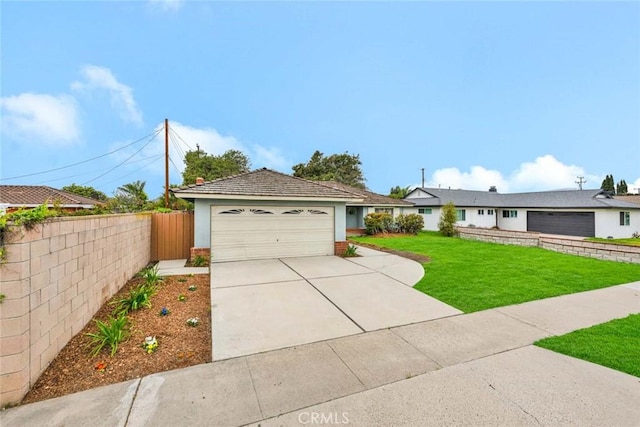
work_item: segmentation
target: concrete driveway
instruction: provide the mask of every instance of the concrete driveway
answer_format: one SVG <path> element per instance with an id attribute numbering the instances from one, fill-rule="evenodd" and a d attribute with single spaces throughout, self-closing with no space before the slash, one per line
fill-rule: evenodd
<path id="1" fill-rule="evenodd" d="M 220 360 L 289 347 L 460 314 L 458 310 L 412 288 L 424 275 L 423 267 L 416 262 L 394 255 L 359 247 L 360 257 L 344 258 L 329 256 L 241 261 L 213 264 L 211 269 L 213 341 L 213 360 Z"/>

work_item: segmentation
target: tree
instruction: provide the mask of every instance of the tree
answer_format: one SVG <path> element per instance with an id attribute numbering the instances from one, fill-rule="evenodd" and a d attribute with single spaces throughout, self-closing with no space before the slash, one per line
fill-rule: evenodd
<path id="1" fill-rule="evenodd" d="M 449 202 L 443 206 L 439 222 L 438 223 L 438 228 L 441 234 L 448 237 L 456 236 L 459 233 L 455 227 L 457 220 L 457 214 L 455 206 L 453 202 Z"/>
<path id="2" fill-rule="evenodd" d="M 405 187 L 395 186 L 390 189 L 390 192 L 389 197 L 396 199 L 403 199 L 408 195 L 411 190 L 410 186 Z"/>
<path id="3" fill-rule="evenodd" d="M 628 187 L 626 182 L 623 178 L 616 186 L 616 194 L 620 195 L 624 195 L 628 194 Z"/>
<path id="4" fill-rule="evenodd" d="M 139 181 L 128 183 L 118 187 L 115 193 L 116 203 L 120 209 L 124 209 L 126 211 L 140 211 L 145 209 L 148 197 L 144 189 L 146 182 L 137 180 Z"/>
<path id="5" fill-rule="evenodd" d="M 601 189 L 610 193 L 615 194 L 615 182 L 613 176 L 614 175 L 607 175 L 603 181 L 602 182 Z"/>
<path id="6" fill-rule="evenodd" d="M 63 187 L 62 186 L 62 190 L 79 195 L 85 197 L 91 198 L 100 201 L 106 201 L 108 198 L 106 194 L 90 186 L 83 186 L 72 183 L 73 184 Z"/>
<path id="7" fill-rule="evenodd" d="M 207 181 L 250 171 L 250 160 L 245 154 L 237 150 L 229 150 L 218 156 L 214 155 L 208 154 L 198 148 L 196 151 L 188 151 L 185 156 L 185 162 L 186 166 L 183 172 L 183 185 L 195 184 L 196 178 L 201 177 Z"/>
<path id="8" fill-rule="evenodd" d="M 325 181 L 335 181 L 358 188 L 365 188 L 365 180 L 361 168 L 361 162 L 358 155 L 353 155 L 346 152 L 342 154 L 334 154 L 327 157 L 319 151 L 315 151 L 310 160 L 306 163 L 301 163 L 292 167 L 295 176 L 312 180 Z"/>

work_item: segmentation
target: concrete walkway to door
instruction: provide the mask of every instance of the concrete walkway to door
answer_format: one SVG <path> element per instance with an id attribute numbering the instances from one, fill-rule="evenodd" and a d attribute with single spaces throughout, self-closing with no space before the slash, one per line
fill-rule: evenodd
<path id="1" fill-rule="evenodd" d="M 420 264 L 402 257 L 365 248 L 358 248 L 359 257 L 345 258 L 329 256 L 274 259 L 216 263 L 211 266 L 213 359 L 221 360 L 279 349 L 387 328 L 457 315 L 460 311 L 412 288 L 424 276 L 424 269 Z"/>

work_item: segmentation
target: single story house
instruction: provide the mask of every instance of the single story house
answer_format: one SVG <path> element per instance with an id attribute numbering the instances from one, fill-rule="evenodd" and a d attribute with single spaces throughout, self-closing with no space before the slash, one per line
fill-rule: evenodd
<path id="1" fill-rule="evenodd" d="M 196 248 L 210 248 L 211 262 L 268 258 L 340 254 L 347 248 L 346 235 L 347 204 L 362 202 L 363 197 L 319 182 L 302 179 L 264 168 L 250 172 L 205 182 L 199 178 L 196 184 L 170 189 L 176 196 L 194 202 L 194 244 Z"/>
<path id="2" fill-rule="evenodd" d="M 426 230 L 437 230 L 442 206 L 451 201 L 456 207 L 458 215 L 458 225 L 488 228 L 497 227 L 504 230 L 533 231 L 549 234 L 570 235 L 574 236 L 627 238 L 640 229 L 640 206 L 616 199 L 608 193 L 600 189 L 594 190 L 567 190 L 521 193 L 502 194 L 495 191 L 476 191 L 453 189 L 427 188 L 416 188 L 404 199 L 413 203 L 419 214 L 423 215 Z"/>
<path id="3" fill-rule="evenodd" d="M 416 213 L 412 203 L 382 195 L 363 189 L 354 187 L 334 181 L 322 181 L 319 183 L 354 194 L 363 199 L 360 201 L 348 202 L 346 206 L 346 226 L 347 230 L 359 230 L 364 228 L 364 219 L 369 213 L 382 212 L 391 214 L 394 218 L 401 214 L 412 213 Z"/>
<path id="4" fill-rule="evenodd" d="M 56 204 L 61 208 L 67 212 L 85 209 L 92 209 L 102 202 L 65 191 L 46 186 L 22 185 L 0 185 L 0 214 L 7 214 L 18 210 L 21 208 L 33 208 L 45 204 L 51 208 Z"/>

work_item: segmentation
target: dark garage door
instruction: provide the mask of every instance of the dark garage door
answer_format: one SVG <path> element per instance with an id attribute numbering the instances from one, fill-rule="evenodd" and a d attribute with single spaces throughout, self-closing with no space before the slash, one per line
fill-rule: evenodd
<path id="1" fill-rule="evenodd" d="M 569 235 L 574 236 L 595 237 L 595 219 L 594 212 L 560 212 L 538 211 L 527 211 L 527 230 L 550 234 Z"/>

